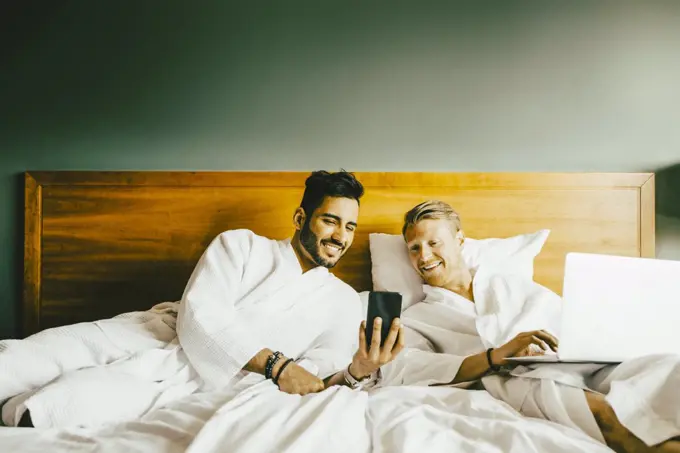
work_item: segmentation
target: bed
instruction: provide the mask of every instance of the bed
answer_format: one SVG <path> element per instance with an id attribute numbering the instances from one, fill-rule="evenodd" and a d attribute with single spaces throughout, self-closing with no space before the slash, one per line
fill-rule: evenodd
<path id="1" fill-rule="evenodd" d="M 23 327 L 25 336 L 55 326 L 108 317 L 122 312 L 143 309 L 158 301 L 178 299 L 199 256 L 215 235 L 227 229 L 248 228 L 264 236 L 281 239 L 292 235 L 292 212 L 300 201 L 307 172 L 30 172 L 26 174 L 24 299 L 23 304 Z M 653 174 L 473 173 L 355 173 L 367 189 L 361 205 L 360 225 L 353 245 L 334 272 L 360 292 L 372 289 L 368 235 L 372 232 L 399 233 L 404 212 L 425 199 L 438 198 L 450 203 L 460 212 L 466 233 L 470 237 L 505 237 L 546 228 L 552 230 L 548 241 L 536 261 L 536 281 L 560 293 L 566 252 L 575 251 L 654 257 L 654 178 Z"/>
<path id="2" fill-rule="evenodd" d="M 25 178 L 25 258 L 23 312 L 23 332 L 26 336 L 54 327 L 107 318 L 130 311 L 145 310 L 157 302 L 178 300 L 193 268 L 205 247 L 220 231 L 246 227 L 258 234 L 282 240 L 292 234 L 292 215 L 301 197 L 307 172 L 27 172 Z M 372 289 L 369 233 L 399 234 L 404 212 L 423 200 L 436 198 L 450 203 L 460 212 L 466 234 L 472 238 L 506 237 L 548 228 L 551 236 L 535 261 L 535 280 L 560 294 L 566 253 L 574 251 L 648 257 L 654 257 L 654 174 L 638 173 L 357 173 L 365 188 L 355 242 L 333 272 L 361 293 Z M 207 451 L 228 445 L 231 451 L 312 451 L 323 437 L 327 446 L 346 445 L 342 451 L 361 451 L 367 444 L 377 451 L 413 451 L 436 439 L 469 451 L 501 451 L 494 441 L 483 437 L 497 425 L 484 426 L 483 417 L 523 427 L 521 431 L 507 431 L 502 445 L 534 448 L 547 447 L 548 438 L 563 439 L 567 448 L 596 451 L 600 448 L 583 435 L 547 422 L 524 420 L 520 423 L 498 405 L 485 414 L 485 396 L 439 389 L 396 389 L 376 395 L 370 420 L 385 420 L 380 431 L 366 431 L 363 422 L 344 423 L 331 438 L 310 435 L 324 418 L 341 416 L 344 421 L 364 412 L 365 396 L 339 391 L 323 410 L 283 404 L 277 414 L 287 413 L 289 430 L 277 446 L 259 442 L 265 424 L 262 417 L 278 405 L 247 407 L 225 426 L 223 406 L 220 429 L 215 429 L 215 403 L 196 398 L 171 414 L 173 419 L 184 422 L 170 426 L 165 412 L 154 419 L 94 432 L 77 432 L 81 440 L 74 440 L 74 431 L 44 433 L 31 439 L 36 450 L 45 445 L 63 445 L 66 451 L 107 451 Z M 8 428 L 0 436 L 0 445 L 28 445 L 27 434 Z M 433 426 L 429 410 L 445 410 L 448 418 Z M 347 412 L 335 415 L 328 408 L 345 398 Z M 463 423 L 465 436 L 449 439 L 451 428 Z M 472 417 L 452 419 L 452 412 L 469 413 L 471 406 L 480 410 Z"/>

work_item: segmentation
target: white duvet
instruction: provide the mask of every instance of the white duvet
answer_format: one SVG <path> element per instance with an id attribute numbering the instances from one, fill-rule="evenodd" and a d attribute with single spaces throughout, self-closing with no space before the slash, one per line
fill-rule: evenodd
<path id="1" fill-rule="evenodd" d="M 318 394 L 302 396 L 285 394 L 258 375 L 248 375 L 227 392 L 192 393 L 183 386 L 158 388 L 153 401 L 139 401 L 152 407 L 141 419 L 117 422 L 96 428 L 45 429 L 0 427 L 0 452 L 78 453 L 189 452 L 195 453 L 230 452 L 418 452 L 548 452 L 552 453 L 607 452 L 611 450 L 578 431 L 549 422 L 523 417 L 506 404 L 497 400 L 484 391 L 473 391 L 447 387 L 403 386 L 380 388 L 367 392 L 337 386 Z M 23 369 L 25 374 L 11 374 L 16 370 L 0 367 L 0 388 L 3 397 L 34 388 L 85 363 L 98 364 L 119 360 L 133 351 L 147 348 L 171 352 L 162 363 L 175 374 L 174 364 L 183 362 L 171 358 L 182 351 L 174 343 L 174 307 L 164 304 L 149 311 L 125 315 L 116 319 L 64 327 L 43 332 L 28 342 L 5 342 L 5 353 L 40 358 L 43 365 Z M 116 400 L 131 401 L 132 387 L 124 394 L 92 395 L 91 415 L 116 408 Z M 150 367 L 159 373 L 163 366 Z M 160 398 L 169 391 L 172 397 Z"/>
<path id="2" fill-rule="evenodd" d="M 238 394 L 200 393 L 189 396 L 147 414 L 143 419 L 95 429 L 38 430 L 27 428 L 0 428 L 0 451 L 33 452 L 111 453 L 190 452 L 210 453 L 317 452 L 515 452 L 521 453 L 536 452 L 561 453 L 586 452 L 611 452 L 607 447 L 574 430 L 549 422 L 523 417 L 485 392 L 441 387 L 390 387 L 369 392 L 353 391 L 345 387 L 332 388 L 318 394 L 301 397 L 282 393 L 270 381 L 264 381 Z"/>

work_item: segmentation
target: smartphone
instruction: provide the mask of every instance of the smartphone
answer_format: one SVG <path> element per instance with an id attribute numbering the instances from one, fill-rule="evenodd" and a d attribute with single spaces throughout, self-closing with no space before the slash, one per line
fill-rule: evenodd
<path id="1" fill-rule="evenodd" d="M 385 342 L 394 319 L 400 317 L 402 304 L 402 297 L 400 293 L 394 292 L 376 291 L 369 293 L 366 326 L 365 330 L 367 343 L 367 349 L 370 349 L 373 332 L 374 321 L 376 317 L 382 318 L 381 335 L 381 348 Z"/>

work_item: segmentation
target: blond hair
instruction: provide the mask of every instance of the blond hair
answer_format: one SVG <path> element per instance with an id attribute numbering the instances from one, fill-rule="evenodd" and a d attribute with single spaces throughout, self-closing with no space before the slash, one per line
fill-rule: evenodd
<path id="1" fill-rule="evenodd" d="M 452 225 L 454 234 L 461 230 L 461 223 L 459 215 L 449 204 L 438 200 L 430 200 L 419 204 L 406 213 L 404 217 L 404 223 L 401 234 L 405 236 L 406 230 L 410 227 L 415 225 L 422 220 L 431 219 L 448 220 Z"/>

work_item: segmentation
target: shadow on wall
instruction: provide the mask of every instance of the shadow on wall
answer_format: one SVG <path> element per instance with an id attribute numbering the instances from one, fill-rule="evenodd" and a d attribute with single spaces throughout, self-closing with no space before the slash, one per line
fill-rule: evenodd
<path id="1" fill-rule="evenodd" d="M 656 199 L 656 213 L 659 215 L 680 219 L 680 164 L 676 164 L 657 171 L 655 177 Z"/>
<path id="2" fill-rule="evenodd" d="M 661 169 L 656 171 L 655 181 L 656 195 L 656 258 L 666 259 L 680 260 L 680 163 Z"/>

